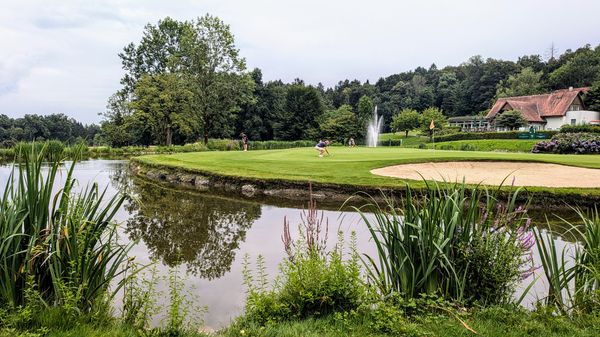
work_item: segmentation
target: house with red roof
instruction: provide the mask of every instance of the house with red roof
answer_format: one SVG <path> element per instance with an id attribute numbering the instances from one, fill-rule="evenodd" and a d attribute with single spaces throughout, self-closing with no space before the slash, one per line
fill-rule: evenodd
<path id="1" fill-rule="evenodd" d="M 494 127 L 494 121 L 497 116 L 506 111 L 513 110 L 519 110 L 527 120 L 529 125 L 523 127 L 524 131 L 532 127 L 537 130 L 558 130 L 563 125 L 568 124 L 572 125 L 587 124 L 600 124 L 600 112 L 586 110 L 582 97 L 590 88 L 572 88 L 559 90 L 546 94 L 512 97 L 506 97 L 498 99 L 489 112 L 486 117 L 492 127 L 501 130 L 501 128 Z"/>

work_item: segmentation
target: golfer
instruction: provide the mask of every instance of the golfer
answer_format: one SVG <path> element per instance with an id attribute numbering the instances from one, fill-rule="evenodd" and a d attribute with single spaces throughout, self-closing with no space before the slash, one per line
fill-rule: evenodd
<path id="1" fill-rule="evenodd" d="M 329 140 L 324 140 L 326 141 L 319 141 L 319 142 L 315 147 L 316 150 L 319 151 L 319 157 L 323 157 L 323 155 L 325 152 L 329 155 L 330 155 L 327 149 L 327 147 L 330 143 Z"/>
<path id="2" fill-rule="evenodd" d="M 242 132 L 240 135 L 242 140 L 243 150 L 243 151 L 247 151 L 248 149 L 248 136 L 244 133 Z"/>

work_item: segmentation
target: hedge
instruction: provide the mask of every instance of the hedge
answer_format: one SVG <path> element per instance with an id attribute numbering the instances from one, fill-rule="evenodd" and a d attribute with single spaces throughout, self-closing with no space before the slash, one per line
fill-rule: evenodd
<path id="1" fill-rule="evenodd" d="M 448 135 L 443 136 L 435 137 L 435 142 L 441 142 L 461 140 L 496 139 L 519 139 L 519 135 L 528 132 L 518 131 L 510 131 L 508 132 L 464 132 Z M 538 135 L 543 135 L 548 139 L 558 133 L 558 131 L 539 131 L 535 133 Z"/>
<path id="2" fill-rule="evenodd" d="M 564 125 L 560 128 L 560 132 L 563 133 L 600 133 L 600 125 L 596 125 L 585 124 L 581 125 Z"/>

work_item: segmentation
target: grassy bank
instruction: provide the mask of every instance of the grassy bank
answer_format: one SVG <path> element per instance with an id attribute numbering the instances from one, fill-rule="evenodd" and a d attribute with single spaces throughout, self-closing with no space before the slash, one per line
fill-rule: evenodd
<path id="1" fill-rule="evenodd" d="M 240 177 L 259 180 L 305 182 L 364 187 L 403 188 L 407 182 L 416 187 L 425 187 L 423 181 L 410 181 L 373 175 L 370 170 L 391 165 L 435 161 L 458 161 L 471 160 L 494 161 L 523 161 L 551 163 L 590 168 L 600 168 L 600 157 L 589 155 L 566 155 L 465 151 L 422 150 L 384 147 L 372 148 L 347 148 L 337 147 L 329 150 L 333 155 L 319 158 L 313 148 L 307 148 L 280 150 L 240 152 L 218 152 L 186 153 L 170 155 L 143 156 L 135 159 L 147 165 L 164 166 L 200 173 L 207 173 L 231 177 Z M 542 191 L 555 193 L 600 194 L 600 189 L 596 188 L 583 189 L 553 188 L 526 188 L 531 191 Z"/>
<path id="2" fill-rule="evenodd" d="M 425 148 L 432 149 L 435 144 L 435 149 L 442 150 L 452 150 L 475 151 L 513 152 L 525 152 L 529 153 L 538 140 L 500 139 L 492 139 L 490 140 L 473 140 L 451 141 L 432 144 L 427 144 Z"/>
<path id="3" fill-rule="evenodd" d="M 369 319 L 341 315 L 333 316 L 322 318 L 268 324 L 264 326 L 247 326 L 242 328 L 235 326 L 213 333 L 192 332 L 182 333 L 178 336 L 200 337 L 205 336 L 225 337 L 242 336 L 271 336 L 275 337 L 296 336 L 314 337 L 321 336 L 341 337 L 350 336 L 406 336 L 461 337 L 476 336 L 466 328 L 456 318 L 444 315 L 439 315 L 417 318 L 403 322 L 405 333 L 381 332 L 373 328 L 379 323 Z M 462 314 L 458 317 L 481 336 L 494 337 L 543 336 L 548 337 L 596 337 L 600 328 L 600 318 L 592 316 L 585 316 L 572 319 L 536 313 L 531 313 L 495 307 Z M 46 331 L 22 333 L 20 336 L 76 337 L 82 336 L 103 337 L 147 336 L 153 334 L 144 334 L 130 326 L 114 322 L 103 325 L 84 323 L 75 324 L 68 327 L 56 328 Z M 5 329 L 0 331 L 0 337 L 10 337 L 19 336 L 19 331 Z"/>

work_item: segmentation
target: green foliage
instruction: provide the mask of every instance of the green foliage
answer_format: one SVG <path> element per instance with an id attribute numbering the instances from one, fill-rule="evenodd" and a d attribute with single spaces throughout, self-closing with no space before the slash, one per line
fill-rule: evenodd
<path id="1" fill-rule="evenodd" d="M 356 208 L 368 227 L 376 247 L 378 257 L 365 256 L 369 278 L 382 294 L 398 293 L 407 298 L 414 298 L 421 294 L 439 295 L 446 299 L 470 303 L 493 304 L 508 301 L 520 276 L 521 269 L 526 262 L 523 256 L 528 248 L 521 244 L 522 233 L 528 230 L 526 212 L 514 204 L 519 192 L 509 196 L 506 202 L 500 202 L 495 192 L 482 188 L 468 189 L 463 183 L 442 187 L 436 184 L 422 192 L 421 199 L 414 198 L 415 192 L 408 186 L 403 204 L 398 207 L 393 199 L 386 197 L 383 206 L 370 198 L 363 207 Z M 374 213 L 374 221 L 366 216 L 364 212 Z"/>
<path id="2" fill-rule="evenodd" d="M 600 111 L 600 77 L 599 79 L 595 81 L 589 91 L 585 93 L 584 100 L 584 102 L 588 109 L 594 111 Z"/>
<path id="3" fill-rule="evenodd" d="M 436 137 L 436 142 L 442 142 L 462 140 L 478 140 L 501 139 L 518 139 L 519 135 L 524 132 L 512 131 L 509 132 L 464 132 Z M 550 138 L 558 133 L 557 131 L 539 131 L 535 134 L 539 135 L 543 135 L 547 138 Z"/>
<path id="4" fill-rule="evenodd" d="M 492 139 L 488 140 L 476 140 L 456 141 L 444 142 L 438 143 L 436 140 L 435 144 L 428 144 L 428 148 L 435 146 L 436 149 L 444 150 L 465 151 L 484 151 L 507 152 L 531 152 L 532 147 L 538 142 L 536 140 L 502 139 Z"/>
<path id="5" fill-rule="evenodd" d="M 593 313 L 597 315 L 600 311 L 600 213 L 596 207 L 588 213 L 577 210 L 581 221 L 584 225 L 580 226 L 563 219 L 569 233 L 580 239 L 580 244 L 564 247 L 561 251 L 556 245 L 549 225 L 550 231 L 544 231 L 538 228 L 533 230 L 536 239 L 538 252 L 544 272 L 545 281 L 548 286 L 548 293 L 544 300 L 547 305 L 552 307 L 562 314 L 573 313 Z M 569 256 L 573 256 L 574 264 L 569 263 Z"/>
<path id="6" fill-rule="evenodd" d="M 562 126 L 561 125 L 560 133 L 600 133 L 600 125 L 581 124 L 577 125 L 572 125 L 566 124 Z"/>
<path id="7" fill-rule="evenodd" d="M 134 96 L 131 105 L 135 114 L 139 114 L 139 117 L 147 121 L 155 142 L 161 145 L 171 146 L 174 130 L 179 129 L 179 133 L 183 135 L 189 135 L 193 130 L 197 128 L 192 117 L 191 106 L 193 96 L 187 85 L 181 76 L 173 73 L 164 73 L 166 74 L 146 75 L 142 76 L 135 85 Z"/>
<path id="8" fill-rule="evenodd" d="M 281 140 L 288 140 L 317 139 L 320 119 L 323 115 L 324 109 L 319 93 L 313 86 L 306 86 L 302 83 L 296 83 L 287 87 L 287 92 L 285 108 L 282 118 L 275 127 L 275 138 Z"/>
<path id="9" fill-rule="evenodd" d="M 125 198 L 121 194 L 105 200 L 105 193 L 94 184 L 77 193 L 73 191 L 74 181 L 72 175 L 76 161 L 67 168 L 64 186 L 55 186 L 56 178 L 61 168 L 61 162 L 52 163 L 44 176 L 42 168 L 47 146 L 38 151 L 33 147 L 30 152 L 22 154 L 23 163 L 15 167 L 12 175 L 8 178 L 0 204 L 0 279 L 0 304 L 15 307 L 26 304 L 27 282 L 33 282 L 43 301 L 50 306 L 58 305 L 81 312 L 90 312 L 112 298 L 125 282 L 122 276 L 130 245 L 123 245 L 117 242 L 117 228 L 112 219 Z M 114 288 L 109 290 L 112 281 Z"/>
<path id="10" fill-rule="evenodd" d="M 367 96 L 368 95 L 364 95 L 359 98 L 356 116 L 356 138 L 362 138 L 366 135 L 366 131 L 368 122 L 372 115 L 374 110 L 374 103 L 371 97 Z"/>
<path id="11" fill-rule="evenodd" d="M 529 67 L 525 67 L 518 74 L 510 75 L 506 81 L 500 81 L 497 87 L 496 96 L 499 98 L 506 97 L 525 96 L 543 93 L 546 91 L 543 85 L 542 76 L 543 78 L 543 72 L 537 72 Z"/>
<path id="12" fill-rule="evenodd" d="M 549 75 L 549 81 L 553 87 L 560 88 L 568 88 L 569 86 L 580 87 L 589 86 L 597 80 L 599 80 L 598 75 L 600 72 L 600 46 L 592 49 L 588 44 L 574 52 L 568 51 L 560 57 L 564 63 Z"/>
<path id="13" fill-rule="evenodd" d="M 420 126 L 422 131 L 427 133 L 432 137 L 434 131 L 436 132 L 446 127 L 447 123 L 446 117 L 445 117 L 440 109 L 433 107 L 431 107 L 426 109 L 422 112 Z M 434 124 L 434 130 L 430 129 L 431 124 L 432 120 Z"/>
<path id="14" fill-rule="evenodd" d="M 328 112 L 328 117 L 320 124 L 321 132 L 323 137 L 340 143 L 345 145 L 346 139 L 358 137 L 357 127 L 356 129 L 357 121 L 356 115 L 351 111 L 351 107 L 348 105 L 343 105 L 335 111 Z"/>
<path id="15" fill-rule="evenodd" d="M 293 242 L 289 230 L 289 224 L 284 218 L 284 232 L 282 236 L 288 259 L 281 264 L 279 276 L 272 289 L 268 290 L 263 260 L 259 257 L 258 262 L 258 275 L 253 275 L 250 270 L 247 256 L 245 260 L 243 274 L 247 289 L 246 312 L 242 320 L 263 325 L 269 322 L 279 322 L 291 319 L 303 319 L 326 315 L 336 312 L 352 310 L 360 306 L 366 295 L 366 289 L 361 278 L 360 261 L 356 247 L 356 233 L 351 234 L 350 252 L 346 258 L 344 254 L 345 246 L 342 233 L 338 232 L 338 242 L 333 250 L 327 251 L 326 247 L 328 231 L 327 223 L 316 209 L 316 204 L 312 199 L 298 227 L 299 239 Z"/>
<path id="16" fill-rule="evenodd" d="M 210 137 L 230 137 L 234 131 L 235 115 L 242 105 L 253 100 L 252 91 L 254 83 L 251 77 L 245 73 L 245 60 L 240 57 L 228 25 L 216 17 L 206 15 L 191 21 L 177 21 L 167 17 L 156 25 L 147 25 L 142 39 L 138 46 L 132 43 L 126 46 L 120 56 L 126 73 L 122 80 L 124 88 L 117 93 L 116 103 L 109 106 L 108 120 L 105 129 L 110 142 L 115 145 L 131 144 L 131 140 L 136 144 L 140 144 L 146 136 L 142 131 L 129 140 L 126 130 L 147 131 L 143 128 L 133 128 L 128 125 L 141 121 L 162 144 L 170 145 L 171 128 L 179 128 L 184 135 L 192 133 L 203 136 L 205 145 Z M 132 92 L 135 96 L 133 112 L 121 108 L 126 105 Z M 146 83 L 148 78 L 154 79 L 153 83 Z M 138 115 L 140 111 L 151 116 Z M 194 118 L 188 118 L 187 114 L 193 114 Z"/>
<path id="17" fill-rule="evenodd" d="M 405 132 L 405 137 L 408 137 L 408 132 L 418 128 L 421 124 L 423 122 L 421 116 L 416 110 L 409 109 L 405 109 L 394 115 L 392 120 L 391 129 L 398 132 Z"/>
<path id="18" fill-rule="evenodd" d="M 496 127 L 505 128 L 509 130 L 515 130 L 528 124 L 528 122 L 519 110 L 509 110 L 509 111 L 505 111 L 495 117 L 493 122 Z"/>

